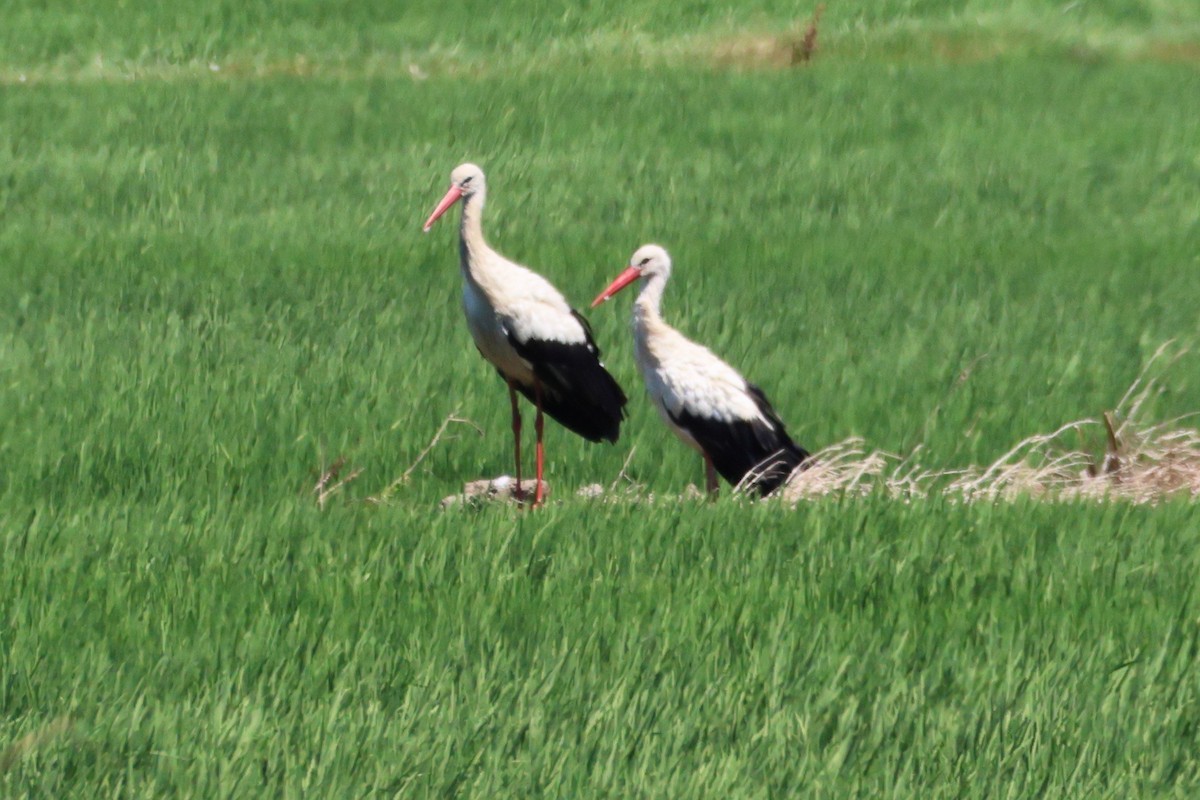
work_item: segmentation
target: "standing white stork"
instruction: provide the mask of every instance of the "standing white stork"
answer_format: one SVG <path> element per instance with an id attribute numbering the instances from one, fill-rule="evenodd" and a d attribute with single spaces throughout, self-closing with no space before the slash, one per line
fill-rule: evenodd
<path id="1" fill-rule="evenodd" d="M 644 245 L 633 254 L 627 268 L 592 302 L 594 308 L 640 277 L 642 284 L 634 305 L 633 318 L 636 358 L 650 395 L 667 424 L 683 442 L 701 453 L 706 465 L 706 490 L 712 495 L 718 491 L 717 472 L 735 487 L 744 481 L 763 497 L 778 488 L 810 454 L 793 442 L 763 392 L 708 349 L 688 339 L 663 321 L 660 311 L 661 298 L 671 271 L 671 260 L 665 249 L 656 245 Z"/>
<path id="2" fill-rule="evenodd" d="M 482 230 L 481 217 L 486 195 L 485 173 L 477 166 L 466 162 L 452 170 L 450 188 L 424 224 L 424 232 L 457 201 L 462 200 L 460 231 L 460 265 L 464 280 L 463 305 L 469 328 L 478 350 L 497 370 L 508 385 L 511 403 L 518 495 L 520 499 L 521 462 L 520 449 L 521 416 L 516 395 L 519 391 L 535 404 L 536 456 L 535 507 L 543 501 L 543 411 L 573 432 L 592 442 L 617 441 L 627 399 L 621 388 L 603 366 L 588 323 L 546 279 L 505 258 L 487 246 Z"/>

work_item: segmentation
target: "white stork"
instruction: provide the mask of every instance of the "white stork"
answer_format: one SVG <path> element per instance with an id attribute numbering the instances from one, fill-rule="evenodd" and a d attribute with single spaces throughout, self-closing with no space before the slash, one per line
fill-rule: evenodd
<path id="1" fill-rule="evenodd" d="M 718 490 L 717 473 L 735 487 L 744 481 L 763 497 L 778 488 L 810 454 L 793 442 L 763 392 L 708 349 L 688 339 L 663 321 L 660 312 L 661 298 L 672 268 L 668 252 L 656 245 L 644 245 L 633 254 L 627 268 L 592 302 L 594 308 L 640 277 L 642 286 L 634 304 L 633 323 L 636 357 L 648 391 L 663 419 L 684 443 L 699 451 L 705 460 L 707 492 L 714 495 Z"/>
<path id="2" fill-rule="evenodd" d="M 516 395 L 518 391 L 535 404 L 536 456 L 535 507 L 543 501 L 543 411 L 573 432 L 592 442 L 617 441 L 627 399 L 621 388 L 603 366 L 589 324 L 546 279 L 496 253 L 485 241 L 480 220 L 486 196 L 485 174 L 477 165 L 465 163 L 452 170 L 450 187 L 423 226 L 425 231 L 458 200 L 462 200 L 460 231 L 460 265 L 464 280 L 463 305 L 469 328 L 478 350 L 497 370 L 508 385 L 511 403 L 518 492 L 520 498 L 521 459 L 520 450 L 521 417 Z"/>

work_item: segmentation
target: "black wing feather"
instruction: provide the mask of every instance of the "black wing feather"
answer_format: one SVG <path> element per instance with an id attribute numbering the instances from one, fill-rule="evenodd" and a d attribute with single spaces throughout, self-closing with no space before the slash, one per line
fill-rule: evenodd
<path id="1" fill-rule="evenodd" d="M 748 382 L 747 390 L 766 420 L 727 422 L 697 415 L 684 410 L 677 414 L 668 412 L 671 419 L 692 436 L 712 461 L 717 472 L 735 487 L 749 474 L 754 473 L 749 486 L 764 497 L 777 488 L 809 457 L 809 453 L 793 441 L 761 389 Z"/>
<path id="2" fill-rule="evenodd" d="M 595 343 L 589 323 L 581 314 L 572 309 L 571 314 L 580 324 L 585 334 L 585 343 L 567 343 L 536 339 L 521 340 L 513 333 L 510 325 L 504 326 L 508 340 L 519 355 L 531 364 L 542 386 L 542 405 L 545 412 L 565 427 L 590 441 L 617 441 L 627 399 L 621 387 L 600 362 L 600 351 Z M 530 400 L 536 402 L 534 387 L 517 382 L 517 388 Z"/>

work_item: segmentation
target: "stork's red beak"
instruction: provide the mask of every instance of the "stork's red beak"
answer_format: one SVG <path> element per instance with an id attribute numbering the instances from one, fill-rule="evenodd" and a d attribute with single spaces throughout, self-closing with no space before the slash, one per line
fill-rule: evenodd
<path id="1" fill-rule="evenodd" d="M 594 308 L 603 302 L 607 300 L 641 276 L 641 269 L 636 266 L 629 266 L 592 302 L 591 307 Z"/>
<path id="2" fill-rule="evenodd" d="M 457 186 L 452 185 L 441 200 L 423 226 L 423 231 L 427 233 L 430 229 L 433 223 L 442 215 L 457 201 L 462 197 L 462 190 Z"/>

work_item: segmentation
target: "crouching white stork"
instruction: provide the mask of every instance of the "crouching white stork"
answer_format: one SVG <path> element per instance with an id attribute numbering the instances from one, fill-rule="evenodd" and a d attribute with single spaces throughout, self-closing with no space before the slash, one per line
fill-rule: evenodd
<path id="1" fill-rule="evenodd" d="M 486 195 L 485 175 L 477 165 L 466 163 L 453 169 L 450 188 L 424 224 L 425 231 L 457 201 L 462 200 L 460 231 L 460 263 L 464 281 L 463 304 L 470 332 L 479 351 L 496 369 L 509 386 L 518 488 L 521 480 L 520 432 L 521 418 L 516 392 L 524 394 L 536 406 L 536 474 L 535 507 L 543 501 L 543 411 L 567 428 L 592 442 L 617 441 L 627 399 L 621 388 L 603 366 L 588 323 L 547 280 L 527 269 L 505 258 L 490 248 L 483 237 L 481 218 Z"/>
<path id="2" fill-rule="evenodd" d="M 706 488 L 711 495 L 718 491 L 717 473 L 735 487 L 744 482 L 763 497 L 778 488 L 810 454 L 793 442 L 762 391 L 703 346 L 691 341 L 663 321 L 660 312 L 661 297 L 671 272 L 671 261 L 667 251 L 656 245 L 644 245 L 633 254 L 627 268 L 592 302 L 594 308 L 640 277 L 642 284 L 632 312 L 636 357 L 650 395 L 664 420 L 683 442 L 702 453 L 706 468 Z"/>

